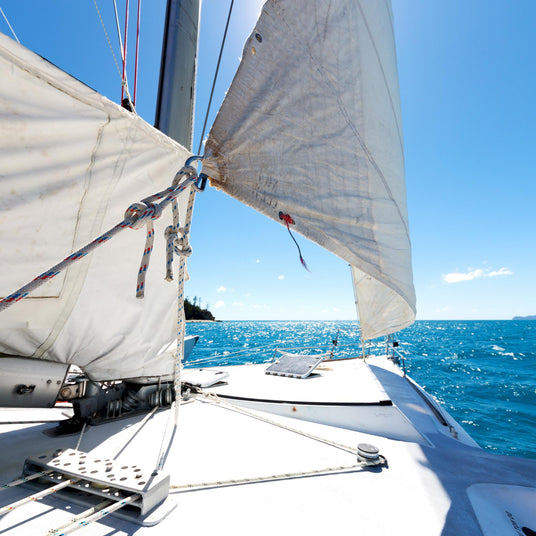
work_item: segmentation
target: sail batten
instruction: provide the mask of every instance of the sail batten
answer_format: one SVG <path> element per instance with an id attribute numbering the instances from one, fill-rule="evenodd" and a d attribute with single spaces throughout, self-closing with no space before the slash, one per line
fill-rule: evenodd
<path id="1" fill-rule="evenodd" d="M 391 8 L 388 2 L 348 0 L 269 0 L 264 6 L 256 27 L 245 44 L 241 63 L 208 138 L 203 169 L 212 179 L 212 184 L 278 222 L 279 211 L 290 214 L 296 223 L 292 228 L 345 260 L 352 266 L 363 337 L 367 339 L 393 332 L 412 323 L 415 316 L 415 296 L 412 279 L 410 243 L 406 199 L 400 105 Z"/>

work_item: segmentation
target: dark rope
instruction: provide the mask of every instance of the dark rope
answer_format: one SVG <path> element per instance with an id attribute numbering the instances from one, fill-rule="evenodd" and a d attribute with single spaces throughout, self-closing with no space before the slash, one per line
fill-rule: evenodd
<path id="1" fill-rule="evenodd" d="M 222 54 L 224 47 L 228 28 L 231 16 L 234 0 L 231 0 L 228 16 L 223 37 L 213 82 L 209 100 L 205 117 L 202 131 L 199 143 L 197 154 L 201 154 L 201 149 L 205 132 L 206 127 L 209 115 L 215 87 L 219 70 Z"/>
<path id="2" fill-rule="evenodd" d="M 302 255 L 301 250 L 298 243 L 292 233 L 290 229 L 290 225 L 295 223 L 292 217 L 288 214 L 284 214 L 283 212 L 279 212 L 279 217 L 286 225 L 288 231 L 298 250 L 299 254 L 300 261 L 303 267 L 309 272 L 310 271 Z"/>

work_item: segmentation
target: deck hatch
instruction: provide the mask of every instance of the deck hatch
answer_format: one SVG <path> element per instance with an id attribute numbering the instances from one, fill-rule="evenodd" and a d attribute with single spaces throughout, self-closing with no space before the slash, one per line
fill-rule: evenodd
<path id="1" fill-rule="evenodd" d="M 272 364 L 264 371 L 267 374 L 304 379 L 308 377 L 320 363 L 324 360 L 325 354 L 319 355 L 304 355 L 284 353 Z"/>

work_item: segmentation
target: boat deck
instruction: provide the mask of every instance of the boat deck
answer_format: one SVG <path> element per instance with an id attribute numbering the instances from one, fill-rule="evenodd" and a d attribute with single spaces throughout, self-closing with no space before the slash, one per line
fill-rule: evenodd
<path id="1" fill-rule="evenodd" d="M 229 396 L 260 400 L 270 400 L 287 401 L 293 403 L 376 404 L 390 402 L 389 397 L 368 366 L 362 359 L 346 359 L 348 360 L 327 361 L 320 364 L 309 377 L 302 379 L 264 374 L 268 364 L 231 366 L 218 369 L 228 373 L 228 377 L 224 379 L 224 383 L 210 387 L 210 391 L 220 396 Z M 338 373 L 332 374 L 335 365 Z"/>
<path id="2" fill-rule="evenodd" d="M 494 455 L 453 437 L 422 398 L 389 361 L 371 360 L 369 374 L 374 373 L 374 383 L 380 379 L 390 401 L 402 413 L 411 410 L 422 417 L 414 423 L 427 442 L 400 441 L 357 431 L 244 408 L 210 392 L 180 406 L 178 433 L 164 461 L 163 472 L 170 474 L 170 493 L 164 504 L 151 512 L 145 523 L 160 522 L 153 526 L 139 526 L 115 513 L 81 529 L 80 534 L 144 536 L 181 533 L 286 534 L 297 531 L 308 534 L 347 533 L 373 535 L 452 535 L 519 536 L 513 524 L 535 528 L 536 516 L 534 509 L 536 461 Z M 160 410 L 151 415 L 127 418 L 86 429 L 85 434 L 59 437 L 45 435 L 51 424 L 5 424 L 0 427 L 0 472 L 2 484 L 19 476 L 25 458 L 55 448 L 74 448 L 80 440 L 79 450 L 122 464 L 154 470 L 173 428 L 173 410 Z M 86 509 L 73 498 L 59 493 L 27 504 L 0 517 L 1 535 L 46 534 Z M 357 464 L 356 448 L 361 442 L 375 445 L 388 462 L 387 466 L 364 468 Z M 0 492 L 0 508 L 32 493 L 34 488 L 26 485 Z M 228 376 L 227 394 L 242 375 L 256 370 L 247 366 L 243 368 L 227 367 Z M 236 391 L 245 396 L 250 388 L 236 386 Z M 312 385 L 311 380 L 296 380 L 298 385 Z M 340 361 L 326 364 L 336 372 Z M 2 420 L 10 420 L 6 409 Z"/>

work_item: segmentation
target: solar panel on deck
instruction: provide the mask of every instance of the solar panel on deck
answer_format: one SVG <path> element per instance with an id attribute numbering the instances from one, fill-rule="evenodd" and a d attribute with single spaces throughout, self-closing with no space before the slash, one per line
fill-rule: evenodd
<path id="1" fill-rule="evenodd" d="M 298 378 L 307 378 L 313 371 L 323 360 L 326 355 L 315 355 L 317 356 L 307 355 L 289 354 L 285 353 L 266 369 L 264 373 L 280 376 L 284 376 Z"/>

